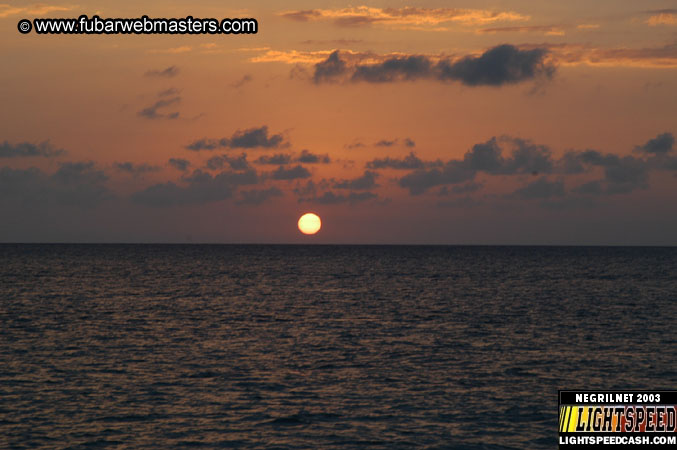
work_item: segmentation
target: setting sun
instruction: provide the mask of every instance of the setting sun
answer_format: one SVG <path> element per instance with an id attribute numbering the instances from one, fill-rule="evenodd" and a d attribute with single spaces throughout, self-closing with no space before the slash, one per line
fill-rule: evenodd
<path id="1" fill-rule="evenodd" d="M 320 230 L 321 226 L 321 221 L 319 216 L 313 213 L 307 213 L 302 215 L 298 221 L 298 227 L 301 232 L 308 235 L 316 234 Z"/>

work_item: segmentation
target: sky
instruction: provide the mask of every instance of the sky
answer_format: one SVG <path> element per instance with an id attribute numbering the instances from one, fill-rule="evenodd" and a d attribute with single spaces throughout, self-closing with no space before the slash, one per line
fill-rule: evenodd
<path id="1" fill-rule="evenodd" d="M 202 1 L 32 2 L 5 0 L 0 9 L 0 242 L 296 243 L 542 245 L 677 245 L 677 9 L 674 1 L 437 1 Z M 182 35 L 53 35 L 18 32 L 19 19 L 76 18 L 82 14 L 107 18 L 256 18 L 258 34 Z M 322 230 L 314 236 L 301 235 L 295 223 L 305 211 L 322 217 Z"/>

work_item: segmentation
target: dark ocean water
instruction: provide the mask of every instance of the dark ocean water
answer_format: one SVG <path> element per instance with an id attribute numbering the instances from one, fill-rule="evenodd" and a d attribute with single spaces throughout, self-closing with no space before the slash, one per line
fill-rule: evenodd
<path id="1" fill-rule="evenodd" d="M 0 448 L 170 448 L 174 447 L 371 448 L 541 449 L 557 448 L 557 388 L 675 388 L 677 384 L 677 248 L 418 247 L 334 246 L 1 245 L 0 250 Z"/>

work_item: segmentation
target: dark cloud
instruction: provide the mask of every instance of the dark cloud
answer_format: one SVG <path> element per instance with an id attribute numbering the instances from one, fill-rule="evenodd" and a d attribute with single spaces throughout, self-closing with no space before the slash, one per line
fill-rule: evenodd
<path id="1" fill-rule="evenodd" d="M 158 92 L 157 96 L 160 97 L 172 96 L 176 96 L 181 92 L 177 89 L 172 87 Z"/>
<path id="2" fill-rule="evenodd" d="M 311 176 L 311 173 L 304 167 L 300 165 L 296 165 L 296 166 L 288 168 L 283 166 L 278 167 L 276 170 L 271 173 L 271 177 L 275 180 L 290 180 L 308 178 Z"/>
<path id="3" fill-rule="evenodd" d="M 542 177 L 515 191 L 513 195 L 526 199 L 537 199 L 544 200 L 556 197 L 562 197 L 565 193 L 564 184 L 562 180 L 554 181 L 550 181 L 544 177 Z"/>
<path id="4" fill-rule="evenodd" d="M 166 68 L 162 70 L 151 70 L 147 71 L 144 75 L 150 77 L 164 77 L 168 78 L 175 77 L 179 72 L 179 68 L 173 65 Z"/>
<path id="5" fill-rule="evenodd" d="M 568 151 L 558 160 L 553 159 L 551 150 L 547 146 L 535 144 L 527 140 L 507 137 L 499 138 L 492 138 L 485 142 L 476 144 L 465 154 L 462 160 L 450 160 L 439 167 L 429 168 L 412 153 L 405 160 L 377 159 L 367 163 L 367 168 L 410 168 L 414 170 L 399 180 L 399 185 L 409 190 L 412 195 L 418 195 L 435 186 L 456 185 L 474 179 L 475 175 L 482 172 L 491 175 L 505 175 L 528 174 L 534 175 L 558 173 L 566 175 L 583 173 L 598 168 L 603 170 L 604 177 L 593 184 L 579 186 L 571 191 L 581 194 L 623 194 L 648 187 L 649 173 L 651 168 L 670 170 L 672 159 L 664 155 L 656 156 L 646 159 L 629 156 L 622 157 L 611 153 L 603 153 L 596 150 Z M 543 177 L 514 193 L 521 198 L 543 198 L 564 195 L 564 186 L 562 181 L 552 182 Z M 665 150 L 668 146 L 663 141 L 644 146 Z M 510 149 L 509 157 L 504 156 L 504 148 Z M 446 195 L 450 189 L 444 189 L 439 192 Z"/>
<path id="6" fill-rule="evenodd" d="M 440 168 L 435 168 L 427 170 L 423 169 L 416 170 L 406 175 L 399 180 L 399 185 L 404 188 L 408 189 L 412 195 L 418 195 L 423 193 L 432 187 L 450 184 L 456 184 L 472 180 L 475 176 L 475 171 L 468 168 L 462 161 L 452 160 L 446 163 Z"/>
<path id="7" fill-rule="evenodd" d="M 139 116 L 144 117 L 148 119 L 177 119 L 179 116 L 179 112 L 169 112 L 165 113 L 157 110 L 164 110 L 168 107 L 176 104 L 182 101 L 180 97 L 176 96 L 168 99 L 162 99 L 157 101 L 152 105 L 141 110 L 138 113 Z"/>
<path id="8" fill-rule="evenodd" d="M 503 151 L 498 141 L 495 137 L 483 143 L 476 144 L 464 156 L 464 162 L 468 169 L 476 171 L 481 171 L 492 174 L 502 174 L 509 175 L 523 173 L 530 173 L 535 174 L 552 172 L 554 164 L 550 149 L 546 146 L 533 144 L 529 141 L 517 138 L 502 137 L 501 141 L 512 148 L 511 155 L 507 158 L 502 156 Z"/>
<path id="9" fill-rule="evenodd" d="M 399 81 L 409 81 L 424 78 L 429 78 L 433 77 L 433 63 L 425 56 L 411 55 L 413 56 L 396 57 L 390 58 L 380 63 L 356 66 L 351 78 L 352 81 L 364 81 L 372 83 L 379 83 Z"/>
<path id="10" fill-rule="evenodd" d="M 347 180 L 341 180 L 333 182 L 333 187 L 337 189 L 366 190 L 371 189 L 377 187 L 376 180 L 378 176 L 377 172 L 369 171 L 365 171 L 364 174 L 359 177 L 353 179 Z"/>
<path id="11" fill-rule="evenodd" d="M 36 168 L 22 169 L 14 169 L 6 167 L 0 168 L 0 192 L 4 192 L 0 198 L 0 202 L 26 204 L 53 204 L 72 205 L 80 207 L 90 207 L 112 196 L 105 183 L 109 178 L 101 171 L 96 169 L 93 162 L 68 162 L 60 165 L 59 169 L 53 174 L 47 174 Z"/>
<path id="12" fill-rule="evenodd" d="M 341 57 L 339 51 L 334 51 L 327 59 L 315 65 L 314 83 L 338 81 L 347 77 L 354 82 L 380 83 L 426 79 L 441 81 L 457 81 L 469 86 L 499 86 L 518 83 L 538 78 L 551 79 L 557 68 L 545 60 L 548 52 L 545 48 L 522 49 L 508 44 L 504 44 L 489 49 L 479 56 L 470 55 L 456 60 L 444 59 L 434 62 L 430 57 L 422 55 L 394 56 L 377 63 L 349 65 Z"/>
<path id="13" fill-rule="evenodd" d="M 253 77 L 249 74 L 245 74 L 242 78 L 235 82 L 231 84 L 231 86 L 237 89 L 252 81 L 253 81 Z"/>
<path id="14" fill-rule="evenodd" d="M 605 166 L 605 178 L 607 182 L 607 192 L 611 194 L 621 194 L 628 193 L 637 189 L 644 189 L 648 187 L 648 167 L 645 161 L 629 156 L 618 158 L 617 164 Z"/>
<path id="15" fill-rule="evenodd" d="M 281 13 L 280 16 L 288 19 L 297 21 L 302 22 L 306 22 L 313 18 L 321 17 L 321 12 L 317 10 L 301 10 L 297 11 L 292 11 Z"/>
<path id="16" fill-rule="evenodd" d="M 554 165 L 551 151 L 547 146 L 541 145 L 536 145 L 526 140 L 515 138 L 511 138 L 507 140 L 513 147 L 512 154 L 510 158 L 504 162 L 503 173 L 509 174 L 524 173 L 538 174 L 539 173 L 552 173 Z"/>
<path id="17" fill-rule="evenodd" d="M 353 149 L 365 147 L 365 144 L 359 141 L 352 142 L 354 143 L 344 145 L 345 148 L 348 149 Z"/>
<path id="18" fill-rule="evenodd" d="M 604 171 L 604 189 L 597 189 L 590 186 L 586 187 L 579 187 L 575 192 L 586 193 L 623 194 L 648 187 L 649 170 L 653 162 L 631 156 L 620 157 L 614 154 L 604 154 L 595 150 L 587 150 L 579 152 L 567 152 L 557 164 L 561 168 L 567 169 L 563 173 L 581 173 L 592 167 L 601 167 Z"/>
<path id="19" fill-rule="evenodd" d="M 499 86 L 506 84 L 512 84 L 533 79 L 537 77 L 552 78 L 556 68 L 544 61 L 547 50 L 540 48 L 529 50 L 521 50 L 511 45 L 505 44 L 490 49 L 478 57 L 474 56 L 467 56 L 458 61 L 452 63 L 443 60 L 438 65 L 439 72 L 438 77 L 442 80 L 446 79 L 459 81 L 468 86 L 478 86 L 482 85 Z"/>
<path id="20" fill-rule="evenodd" d="M 410 152 L 408 155 L 401 159 L 388 157 L 377 159 L 367 162 L 366 167 L 372 169 L 390 169 L 405 170 L 422 169 L 426 167 L 442 166 L 442 161 L 432 162 L 426 162 L 417 157 L 417 156 L 414 152 Z"/>
<path id="21" fill-rule="evenodd" d="M 502 156 L 502 151 L 497 142 L 496 138 L 491 138 L 488 142 L 475 144 L 464 156 L 464 164 L 470 171 L 484 171 L 488 173 L 501 173 L 505 165 L 505 161 Z"/>
<path id="22" fill-rule="evenodd" d="M 182 171 L 186 171 L 190 165 L 190 163 L 188 160 L 179 158 L 170 158 L 168 162 L 170 165 L 178 170 Z"/>
<path id="23" fill-rule="evenodd" d="M 409 138 L 405 138 L 404 141 L 404 146 L 412 148 L 416 146 L 416 142 Z"/>
<path id="24" fill-rule="evenodd" d="M 242 191 L 241 194 L 241 200 L 238 201 L 238 204 L 255 205 L 259 205 L 263 203 L 271 198 L 284 196 L 283 195 L 282 191 L 275 187 L 270 187 L 272 188 L 265 189 Z"/>
<path id="25" fill-rule="evenodd" d="M 238 186 L 256 184 L 259 180 L 257 173 L 253 170 L 242 172 L 224 171 L 214 176 L 198 169 L 193 172 L 190 176 L 183 178 L 183 185 L 170 182 L 151 186 L 134 194 L 131 200 L 137 203 L 152 206 L 171 206 L 187 204 L 200 204 L 224 200 L 232 197 Z"/>
<path id="26" fill-rule="evenodd" d="M 411 194 L 418 195 L 435 186 L 456 184 L 472 180 L 479 171 L 494 175 L 535 174 L 552 172 L 554 165 L 550 150 L 547 146 L 536 145 L 526 140 L 516 138 L 504 137 L 499 140 L 494 137 L 485 142 L 476 144 L 464 155 L 463 160 L 451 160 L 445 163 L 424 163 L 412 153 L 404 160 L 396 160 L 388 158 L 372 161 L 366 164 L 370 168 L 393 168 L 406 169 L 408 165 L 415 170 L 401 178 L 399 182 L 400 186 L 409 189 Z M 500 143 L 511 148 L 511 154 L 507 158 L 503 156 L 503 150 Z M 434 167 L 428 170 L 424 167 Z"/>
<path id="27" fill-rule="evenodd" d="M 293 192 L 298 196 L 304 198 L 311 197 L 315 197 L 319 187 L 316 183 L 311 180 L 308 180 L 305 185 L 299 183 L 294 187 Z"/>
<path id="28" fill-rule="evenodd" d="M 23 142 L 15 144 L 11 144 L 7 141 L 4 141 L 0 146 L 0 158 L 32 157 L 54 157 L 66 154 L 64 149 L 56 149 L 47 141 L 37 144 L 27 142 Z"/>
<path id="29" fill-rule="evenodd" d="M 326 60 L 316 64 L 314 69 L 313 80 L 316 83 L 326 82 L 335 80 L 347 71 L 347 64 L 340 58 L 338 49 L 337 51 L 332 52 Z"/>
<path id="30" fill-rule="evenodd" d="M 329 155 L 325 154 L 324 155 L 316 154 L 312 153 L 307 150 L 302 150 L 301 154 L 294 160 L 301 163 L 311 164 L 315 164 L 319 163 L 323 164 L 327 164 L 331 162 Z"/>
<path id="31" fill-rule="evenodd" d="M 391 147 L 397 144 L 398 140 L 397 139 L 393 140 L 390 140 L 384 139 L 375 143 L 374 145 L 378 147 Z"/>
<path id="32" fill-rule="evenodd" d="M 186 148 L 193 151 L 208 150 L 214 150 L 218 148 L 280 148 L 287 145 L 281 133 L 269 135 L 268 126 L 262 126 L 243 130 L 237 130 L 230 138 L 210 139 L 205 138 L 197 140 L 186 146 Z"/>
<path id="33" fill-rule="evenodd" d="M 254 162 L 258 164 L 283 165 L 287 164 L 291 162 L 291 155 L 279 153 L 280 154 L 268 155 L 262 155 Z"/>
<path id="34" fill-rule="evenodd" d="M 251 168 L 247 160 L 247 155 L 243 153 L 238 156 L 233 156 L 225 155 L 215 156 L 209 159 L 206 163 L 206 167 L 211 170 L 218 170 L 224 167 L 226 164 L 230 166 L 231 169 L 236 170 L 245 170 Z"/>
<path id="35" fill-rule="evenodd" d="M 156 166 L 152 166 L 145 163 L 141 164 L 135 164 L 131 162 L 114 162 L 114 167 L 118 170 L 134 175 L 140 175 L 146 173 L 152 172 L 156 172 L 160 170 L 160 168 Z"/>
<path id="36" fill-rule="evenodd" d="M 649 154 L 658 155 L 663 155 L 672 152 L 675 141 L 675 139 L 672 133 L 666 132 L 667 133 L 660 134 L 654 138 L 649 140 L 644 144 L 635 148 L 635 150 L 641 152 Z"/>

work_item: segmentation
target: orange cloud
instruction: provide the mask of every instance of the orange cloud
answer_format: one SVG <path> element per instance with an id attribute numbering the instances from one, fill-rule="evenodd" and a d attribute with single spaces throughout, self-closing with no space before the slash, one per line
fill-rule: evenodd
<path id="1" fill-rule="evenodd" d="M 546 62 L 566 66 L 583 65 L 605 67 L 671 68 L 677 68 L 677 42 L 660 47 L 630 48 L 602 48 L 584 44 L 531 44 L 517 45 L 519 49 L 527 50 L 536 48 L 547 49 Z M 262 48 L 263 53 L 253 57 L 249 61 L 254 63 L 269 62 L 279 62 L 289 64 L 313 65 L 326 60 L 335 50 L 302 51 L 296 50 L 275 50 Z M 405 58 L 412 55 L 407 53 L 397 52 L 382 54 L 340 49 L 341 59 L 350 67 L 360 64 L 365 65 L 378 64 L 393 58 Z M 454 61 L 463 56 L 482 54 L 479 52 L 471 52 L 467 55 L 457 55 L 440 53 L 434 54 L 418 54 L 413 56 L 424 56 L 434 63 L 444 59 Z"/>
<path id="2" fill-rule="evenodd" d="M 677 25 L 677 13 L 664 12 L 651 16 L 646 22 L 649 26 L 668 25 Z"/>
<path id="3" fill-rule="evenodd" d="M 27 6 L 18 7 L 7 4 L 0 4 L 0 18 L 5 18 L 12 15 L 24 14 L 25 15 L 42 15 L 54 12 L 71 10 L 74 7 L 66 6 L 62 6 L 38 4 Z"/>
<path id="4" fill-rule="evenodd" d="M 565 34 L 564 28 L 559 26 L 516 26 L 514 27 L 503 27 L 487 28 L 478 30 L 479 33 L 486 33 L 493 34 L 499 32 L 507 32 L 530 33 L 534 32 L 537 33 L 543 33 L 544 35 L 548 35 L 561 36 Z"/>
<path id="5" fill-rule="evenodd" d="M 660 47 L 630 48 L 599 48 L 581 44 L 550 44 L 545 46 L 550 52 L 551 57 L 560 65 L 584 65 L 606 67 L 668 68 L 677 68 L 677 42 Z M 520 46 L 525 49 L 533 46 Z M 537 47 L 543 47 L 542 43 Z"/>
<path id="6" fill-rule="evenodd" d="M 485 25 L 496 22 L 519 21 L 527 21 L 531 17 L 510 11 L 497 11 L 474 9 L 444 8 L 420 8 L 414 7 L 392 8 L 377 8 L 365 6 L 358 6 L 339 9 L 322 9 L 287 11 L 278 14 L 282 17 L 293 20 L 305 22 L 310 21 L 330 21 L 340 26 L 355 26 L 377 24 L 391 25 L 397 27 L 425 27 L 436 26 L 446 23 L 458 23 L 464 25 Z"/>

